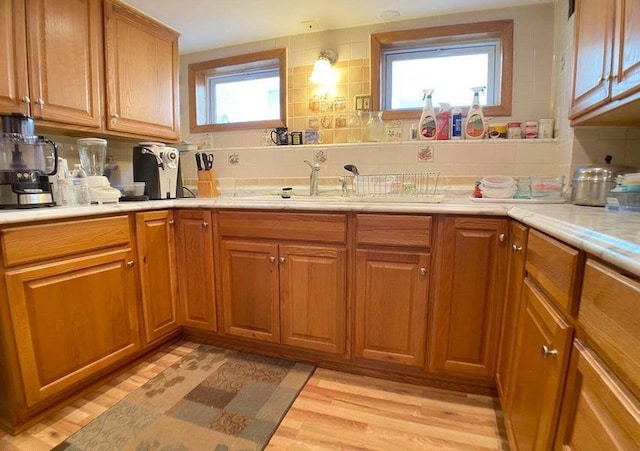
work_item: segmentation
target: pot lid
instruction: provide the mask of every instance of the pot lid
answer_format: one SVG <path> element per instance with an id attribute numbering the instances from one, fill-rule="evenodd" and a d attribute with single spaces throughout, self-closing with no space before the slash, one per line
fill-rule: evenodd
<path id="1" fill-rule="evenodd" d="M 576 168 L 573 177 L 573 181 L 614 181 L 616 176 L 629 172 L 633 172 L 636 170 L 628 166 L 613 165 L 590 165 Z"/>

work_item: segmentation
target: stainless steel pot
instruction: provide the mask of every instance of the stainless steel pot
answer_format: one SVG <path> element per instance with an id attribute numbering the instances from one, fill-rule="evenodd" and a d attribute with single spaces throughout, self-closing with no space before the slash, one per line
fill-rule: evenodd
<path id="1" fill-rule="evenodd" d="M 616 176 L 630 172 L 634 172 L 637 170 L 631 167 L 623 166 L 610 165 L 595 165 L 579 167 L 575 170 L 572 181 L 571 202 L 576 205 L 595 206 L 604 206 L 606 203 L 606 199 L 608 192 L 616 186 L 615 180 Z"/>

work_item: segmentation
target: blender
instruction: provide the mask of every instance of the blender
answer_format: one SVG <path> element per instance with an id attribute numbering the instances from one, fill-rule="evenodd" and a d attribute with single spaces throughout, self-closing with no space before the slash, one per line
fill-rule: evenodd
<path id="1" fill-rule="evenodd" d="M 34 122 L 32 118 L 21 113 L 12 113 L 7 115 L 0 115 L 2 126 L 2 132 L 0 136 L 0 208 L 26 208 L 48 206 L 54 206 L 53 191 L 49 176 L 55 174 L 57 169 L 57 147 L 55 143 L 41 136 L 36 136 L 34 130 Z"/>
<path id="2" fill-rule="evenodd" d="M 87 180 L 89 188 L 90 201 L 97 204 L 118 202 L 122 192 L 111 186 L 108 178 L 103 175 L 105 166 L 107 150 L 107 140 L 99 138 L 82 138 L 77 140 L 77 144 L 81 165 L 87 175 Z"/>

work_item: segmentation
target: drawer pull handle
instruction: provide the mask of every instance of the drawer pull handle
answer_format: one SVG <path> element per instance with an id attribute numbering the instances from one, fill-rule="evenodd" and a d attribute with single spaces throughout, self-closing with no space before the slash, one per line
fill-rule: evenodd
<path id="1" fill-rule="evenodd" d="M 274 256 L 270 256 L 269 259 L 270 262 L 273 263 L 277 260 L 276 259 Z"/>
<path id="2" fill-rule="evenodd" d="M 506 235 L 503 233 L 499 235 L 499 241 L 503 243 L 506 241 Z"/>
<path id="3" fill-rule="evenodd" d="M 420 275 L 422 276 L 426 276 L 427 272 L 427 269 L 425 267 L 421 267 L 420 270 Z"/>
<path id="4" fill-rule="evenodd" d="M 43 107 L 45 104 L 44 100 L 42 98 L 38 98 L 36 101 L 36 103 L 41 107 L 39 108 L 43 108 Z"/>
<path id="5" fill-rule="evenodd" d="M 169 225 L 173 225 L 175 224 L 175 220 L 172 219 L 168 221 Z"/>
<path id="6" fill-rule="evenodd" d="M 542 345 L 541 352 L 543 359 L 545 359 L 551 356 L 552 357 L 557 357 L 558 353 L 557 349 L 550 348 L 545 345 Z"/>
<path id="7" fill-rule="evenodd" d="M 21 100 L 23 103 L 27 103 L 27 104 L 31 102 L 30 98 L 27 96 L 23 96 L 21 99 Z"/>
<path id="8" fill-rule="evenodd" d="M 285 263 L 286 260 L 285 257 L 280 257 L 279 259 L 280 263 Z"/>
<path id="9" fill-rule="evenodd" d="M 513 244 L 512 247 L 513 252 L 517 252 L 522 251 L 523 247 L 521 246 L 516 245 L 518 244 Z"/>
<path id="10" fill-rule="evenodd" d="M 202 227 L 205 228 L 207 228 L 209 225 L 209 223 L 205 221 L 205 222 L 202 223 Z"/>
<path id="11" fill-rule="evenodd" d="M 131 268 L 135 266 L 135 262 L 132 260 L 133 261 L 128 261 L 127 263 L 127 267 Z"/>
<path id="12" fill-rule="evenodd" d="M 113 113 L 112 112 L 111 117 L 114 120 L 118 120 L 119 118 L 119 114 L 117 113 Z"/>

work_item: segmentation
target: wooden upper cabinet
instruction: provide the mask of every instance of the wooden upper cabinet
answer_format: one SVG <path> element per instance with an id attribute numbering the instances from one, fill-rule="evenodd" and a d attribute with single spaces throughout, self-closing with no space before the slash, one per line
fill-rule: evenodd
<path id="1" fill-rule="evenodd" d="M 4 12 L 0 16 L 5 34 L 0 45 L 0 58 L 9 70 L 0 74 L 0 112 L 22 112 L 42 121 L 38 123 L 49 125 L 53 123 L 96 128 L 101 126 L 102 13 L 100 0 L 1 0 L 0 7 Z"/>
<path id="2" fill-rule="evenodd" d="M 0 70 L 0 113 L 22 112 L 29 115 L 29 104 L 25 101 L 29 98 L 27 74 L 27 56 L 26 37 L 25 4 L 24 0 L 0 0 L 0 30 L 2 30 L 2 39 L 0 39 L 0 66 L 4 69 Z"/>
<path id="3" fill-rule="evenodd" d="M 217 331 L 217 323 L 215 293 L 213 234 L 212 212 L 207 210 L 176 210 L 177 238 L 176 242 L 179 297 L 180 302 L 179 309 L 180 324 L 186 326 L 211 331 Z"/>
<path id="4" fill-rule="evenodd" d="M 145 328 L 145 335 L 147 343 L 160 339 L 169 334 L 178 328 L 177 307 L 177 289 L 174 234 L 174 226 L 173 213 L 169 211 L 152 211 L 136 214 L 136 226 L 137 246 Z"/>
<path id="5" fill-rule="evenodd" d="M 436 282 L 430 340 L 430 371 L 458 374 L 490 379 L 494 376 L 504 289 L 507 249 L 506 235 L 508 223 L 507 219 L 490 219 L 466 217 L 444 217 L 438 232 L 440 249 L 439 276 Z"/>
<path id="6" fill-rule="evenodd" d="M 617 11 L 616 9 L 615 45 L 613 55 L 612 80 L 612 99 L 617 99 L 623 97 L 640 90 L 640 3 L 636 0 L 618 0 Z"/>
<path id="7" fill-rule="evenodd" d="M 178 119 L 178 33 L 154 21 L 119 2 L 107 0 L 104 2 L 105 40 L 106 126 L 108 130 L 160 138 L 170 141 L 179 138 Z"/>

